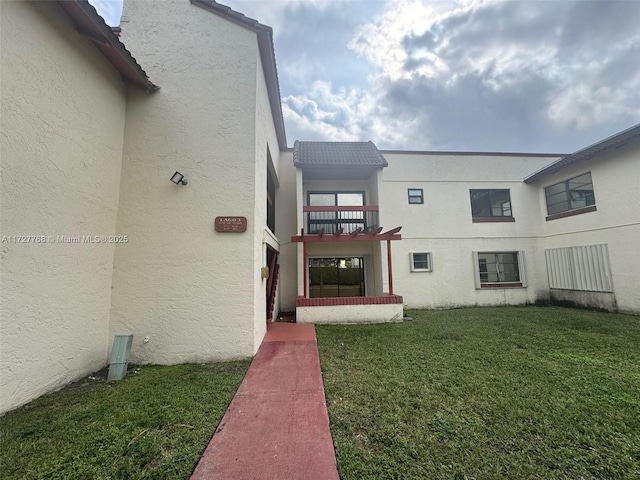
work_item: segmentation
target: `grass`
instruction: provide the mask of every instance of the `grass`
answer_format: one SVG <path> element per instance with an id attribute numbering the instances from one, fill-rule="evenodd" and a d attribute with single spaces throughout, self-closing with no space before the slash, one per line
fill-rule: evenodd
<path id="1" fill-rule="evenodd" d="M 340 472 L 343 479 L 583 479 L 597 478 L 618 479 L 640 478 L 640 317 L 557 308 L 515 307 L 408 312 L 415 320 L 399 324 L 318 326 L 317 334 L 331 427 Z"/>
<path id="2" fill-rule="evenodd" d="M 58 392 L 44 396 L 0 418 L 0 470 L 3 479 L 184 479 L 189 476 L 229 404 L 249 365 L 249 361 L 197 365 L 183 365 L 168 367 L 147 366 L 139 368 L 119 382 L 87 379 Z"/>

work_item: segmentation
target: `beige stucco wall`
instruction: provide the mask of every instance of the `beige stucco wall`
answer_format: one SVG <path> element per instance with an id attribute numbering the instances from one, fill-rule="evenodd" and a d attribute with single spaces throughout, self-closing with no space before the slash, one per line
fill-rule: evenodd
<path id="1" fill-rule="evenodd" d="M 380 187 L 380 222 L 387 228 L 402 226 L 402 241 L 392 243 L 394 293 L 404 296 L 404 303 L 410 308 L 442 308 L 475 305 L 521 304 L 545 297 L 547 285 L 541 230 L 542 215 L 540 211 L 537 188 L 521 182 L 526 175 L 551 162 L 554 158 L 512 156 L 385 153 L 389 166 L 383 170 L 383 180 Z M 520 288 L 477 289 L 475 283 L 475 268 L 472 251 L 523 251 L 527 287 Z M 491 189 L 509 189 L 515 223 L 472 223 L 469 189 Z M 410 272 L 410 252 L 431 252 L 433 265 L 432 272 Z M 408 204 L 407 193 L 408 188 L 423 188 L 424 204 Z M 382 245 L 383 258 L 386 258 L 386 245 Z"/>
<path id="2" fill-rule="evenodd" d="M 272 142 L 270 131 L 257 140 L 256 108 L 259 103 L 257 89 L 258 48 L 256 34 L 182 0 L 162 2 L 162 9 L 147 1 L 125 1 L 122 40 L 161 89 L 151 97 L 141 94 L 131 95 L 128 103 L 118 228 L 118 233 L 129 236 L 131 242 L 117 247 L 113 285 L 111 334 L 134 333 L 132 360 L 136 362 L 170 363 L 219 360 L 252 356 L 261 332 L 255 333 L 258 309 L 264 312 L 264 300 L 259 304 L 257 288 L 262 286 L 259 269 L 262 265 L 266 181 L 264 174 L 257 180 L 258 170 L 266 172 L 266 142 Z M 215 216 L 245 216 L 249 221 L 245 233 L 219 233 L 214 231 Z M 184 174 L 189 182 L 187 186 L 177 186 L 168 181 L 176 169 Z M 256 191 L 256 182 L 260 182 L 261 193 Z"/>
<path id="3" fill-rule="evenodd" d="M 115 233 L 125 117 L 125 88 L 118 74 L 89 41 L 77 34 L 73 25 L 54 2 L 3 2 L 1 30 L 2 198 L 1 236 L 30 235 L 44 236 L 46 243 L 14 243 L 10 240 L 2 242 L 2 311 L 0 339 L 0 413 L 106 365 L 109 340 L 108 332 L 114 243 L 63 243 L 57 236 L 109 236 Z"/>
<path id="4" fill-rule="evenodd" d="M 544 177 L 534 184 L 538 189 L 538 200 L 542 217 L 546 216 L 546 202 L 544 192 L 545 187 L 590 171 L 592 175 L 597 211 L 574 216 L 547 221 L 542 220 L 541 230 L 545 237 L 544 248 L 555 248 L 586 245 L 607 244 L 614 289 L 618 309 L 623 312 L 640 313 L 640 250 L 638 246 L 640 238 L 640 211 L 637 196 L 637 187 L 640 180 L 640 139 L 586 162 L 580 162 L 565 168 L 557 173 Z"/>
<path id="5" fill-rule="evenodd" d="M 256 50 L 256 63 L 255 144 L 255 202 L 254 219 L 256 227 L 254 233 L 254 321 L 254 352 L 258 349 L 266 332 L 266 290 L 267 280 L 261 278 L 260 266 L 267 266 L 267 244 L 276 251 L 280 251 L 280 242 L 277 224 L 275 228 L 276 232 L 271 232 L 267 226 L 267 171 L 270 172 L 277 186 L 279 182 L 279 149 L 262 62 L 259 54 Z M 280 309 L 277 297 L 273 315 L 276 319 Z M 276 186 L 276 200 L 279 190 Z M 276 209 L 276 217 L 280 213 Z"/>

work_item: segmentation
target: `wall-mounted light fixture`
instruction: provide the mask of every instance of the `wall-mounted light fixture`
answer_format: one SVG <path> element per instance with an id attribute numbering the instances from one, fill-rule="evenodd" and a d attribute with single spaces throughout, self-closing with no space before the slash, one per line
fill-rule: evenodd
<path id="1" fill-rule="evenodd" d="M 177 185 L 187 185 L 187 181 L 181 173 L 176 171 L 171 178 L 171 181 Z"/>

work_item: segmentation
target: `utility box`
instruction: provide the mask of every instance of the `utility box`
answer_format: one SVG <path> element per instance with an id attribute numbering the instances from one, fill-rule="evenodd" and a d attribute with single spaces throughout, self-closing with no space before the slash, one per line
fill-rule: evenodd
<path id="1" fill-rule="evenodd" d="M 133 337 L 133 335 L 116 335 L 114 340 L 109 367 L 107 380 L 110 381 L 121 380 L 126 375 L 128 366 Z"/>

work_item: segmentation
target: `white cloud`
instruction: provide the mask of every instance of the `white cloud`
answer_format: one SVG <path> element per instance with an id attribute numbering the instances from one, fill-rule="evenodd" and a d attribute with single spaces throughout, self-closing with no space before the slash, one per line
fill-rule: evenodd
<path id="1" fill-rule="evenodd" d="M 549 118 L 559 127 L 582 130 L 593 126 L 599 123 L 608 123 L 621 116 L 626 116 L 634 113 L 629 110 L 628 98 L 631 93 L 623 90 L 614 90 L 606 86 L 598 87 L 590 87 L 584 84 L 578 84 L 559 92 L 547 110 Z"/>
<path id="2" fill-rule="evenodd" d="M 438 16 L 436 10 L 430 5 L 417 0 L 396 0 L 391 2 L 387 10 L 372 22 L 362 25 L 355 34 L 348 46 L 351 50 L 363 56 L 379 68 L 384 75 L 394 79 L 405 77 L 407 73 L 402 69 L 409 56 L 403 46 L 403 39 L 410 34 L 420 35 L 426 31 Z"/>
<path id="3" fill-rule="evenodd" d="M 356 88 L 335 90 L 329 81 L 316 81 L 306 93 L 296 96 L 288 96 L 283 99 L 283 112 L 288 128 L 288 136 L 292 139 L 342 141 L 367 141 L 372 139 L 387 146 L 395 146 L 405 144 L 408 140 L 405 135 L 411 130 L 404 120 L 394 120 L 387 116 L 383 108 L 377 102 L 375 92 L 365 91 Z"/>
<path id="4" fill-rule="evenodd" d="M 483 136 L 467 135 L 479 142 L 486 142 L 506 133 L 517 136 L 519 123 L 522 139 L 526 140 L 525 128 L 542 130 L 552 125 L 565 130 L 585 130 L 600 125 L 637 120 L 640 115 L 640 65 L 632 60 L 640 50 L 640 31 L 635 27 L 640 21 L 640 8 L 632 2 L 542 2 L 470 1 L 428 3 L 416 0 L 394 0 L 380 16 L 360 27 L 348 47 L 377 67 L 377 74 L 371 77 L 370 88 L 382 94 L 376 101 L 388 107 L 394 117 L 413 118 L 415 131 L 430 131 L 444 146 L 459 138 L 459 131 L 469 132 L 502 126 L 505 131 L 489 131 Z M 599 25 L 597 33 L 592 33 L 594 23 Z M 400 122 L 399 128 L 407 128 L 407 124 Z M 620 75 L 610 74 L 616 68 Z"/>
<path id="5" fill-rule="evenodd" d="M 120 18 L 122 14 L 123 4 L 123 0 L 88 0 L 90 4 L 94 7 L 100 16 L 102 16 L 106 23 L 110 26 L 118 26 L 120 22 Z"/>

